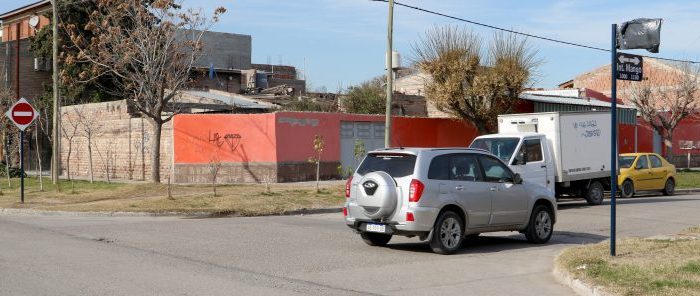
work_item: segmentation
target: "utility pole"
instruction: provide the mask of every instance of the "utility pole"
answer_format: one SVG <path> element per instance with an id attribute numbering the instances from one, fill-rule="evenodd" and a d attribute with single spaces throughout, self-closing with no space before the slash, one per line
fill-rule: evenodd
<path id="1" fill-rule="evenodd" d="M 52 0 L 52 18 L 53 43 L 52 49 L 53 53 L 52 61 L 53 77 L 53 122 L 52 139 L 53 137 L 52 146 L 52 159 L 51 174 L 53 184 L 57 184 L 59 179 L 60 162 L 59 159 L 59 143 L 60 139 L 59 132 L 59 107 L 60 109 L 59 100 L 58 62 L 58 14 L 57 12 L 58 0 Z"/>
<path id="2" fill-rule="evenodd" d="M 393 45 L 393 18 L 394 0 L 389 0 L 388 24 L 387 41 L 386 64 L 387 72 L 386 77 L 387 81 L 386 88 L 386 108 L 385 131 L 385 147 L 391 147 L 391 112 L 393 88 L 393 63 L 392 59 Z"/>

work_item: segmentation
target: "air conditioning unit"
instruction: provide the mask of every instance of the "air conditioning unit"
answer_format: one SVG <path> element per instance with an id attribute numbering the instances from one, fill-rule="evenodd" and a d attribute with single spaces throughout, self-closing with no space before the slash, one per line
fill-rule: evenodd
<path id="1" fill-rule="evenodd" d="M 44 58 L 38 57 L 39 58 L 34 58 L 34 70 L 37 71 L 44 71 L 45 67 L 45 63 Z"/>
<path id="2" fill-rule="evenodd" d="M 52 60 L 46 58 L 40 57 L 34 59 L 34 70 L 37 71 L 43 71 L 47 72 L 52 70 Z"/>

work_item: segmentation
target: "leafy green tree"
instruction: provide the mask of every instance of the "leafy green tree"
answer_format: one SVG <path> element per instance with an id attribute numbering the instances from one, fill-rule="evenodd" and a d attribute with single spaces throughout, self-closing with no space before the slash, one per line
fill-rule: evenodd
<path id="1" fill-rule="evenodd" d="M 93 65 L 86 62 L 80 62 L 76 57 L 80 54 L 78 50 L 69 39 L 67 28 L 71 28 L 89 42 L 94 36 L 91 31 L 85 30 L 85 26 L 89 21 L 90 14 L 98 8 L 95 0 L 59 0 L 57 10 L 59 17 L 59 39 L 60 91 L 67 105 L 91 102 L 98 102 L 115 100 L 122 98 L 113 94 L 117 93 L 114 76 L 107 74 L 96 76 L 90 76 Z M 34 56 L 50 59 L 52 55 L 52 43 L 53 31 L 51 26 L 44 26 L 30 40 L 30 48 Z M 44 93 L 40 99 L 50 102 L 52 101 L 52 85 L 45 85 Z M 52 15 L 48 13 L 46 17 L 52 20 Z"/>
<path id="2" fill-rule="evenodd" d="M 348 92 L 342 100 L 342 105 L 346 113 L 365 114 L 385 114 L 386 102 L 385 83 L 383 77 L 378 77 L 364 82 L 357 86 L 352 86 L 348 88 Z"/>
<path id="3" fill-rule="evenodd" d="M 425 36 L 413 45 L 417 67 L 430 75 L 432 79 L 426 85 L 426 97 L 434 103 L 437 109 L 474 124 L 481 134 L 496 132 L 497 126 L 497 115 L 511 113 L 517 104 L 519 95 L 532 80 L 533 74 L 540 62 L 536 57 L 537 51 L 532 48 L 526 39 L 510 34 L 496 33 L 489 44 L 484 48 L 482 38 L 472 32 L 452 26 L 436 27 L 426 32 Z"/>

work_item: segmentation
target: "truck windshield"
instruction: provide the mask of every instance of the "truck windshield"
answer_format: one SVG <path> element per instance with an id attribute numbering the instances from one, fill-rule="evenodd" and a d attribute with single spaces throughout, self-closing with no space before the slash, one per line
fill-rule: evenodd
<path id="1" fill-rule="evenodd" d="M 619 159 L 619 164 L 620 168 L 630 168 L 634 162 L 634 161 L 636 158 L 636 156 L 620 156 Z"/>
<path id="2" fill-rule="evenodd" d="M 390 154 L 371 154 L 373 153 L 367 155 L 362 163 L 357 170 L 357 174 L 362 175 L 376 171 L 383 171 L 395 178 L 404 177 L 413 174 L 416 159 L 416 155 L 404 154 L 398 154 L 394 153 Z"/>
<path id="3" fill-rule="evenodd" d="M 481 138 L 474 140 L 470 146 L 470 148 L 474 148 L 486 150 L 498 157 L 506 163 L 510 163 L 509 162 L 520 140 L 519 138 Z"/>

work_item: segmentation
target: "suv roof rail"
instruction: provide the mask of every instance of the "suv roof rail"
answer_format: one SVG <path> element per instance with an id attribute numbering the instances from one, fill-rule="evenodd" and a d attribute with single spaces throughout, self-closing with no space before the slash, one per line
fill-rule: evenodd
<path id="1" fill-rule="evenodd" d="M 442 148 L 437 148 L 431 149 L 432 151 L 449 150 L 465 150 L 478 151 L 482 152 L 491 153 L 488 151 L 480 148 L 464 147 L 440 147 Z"/>

